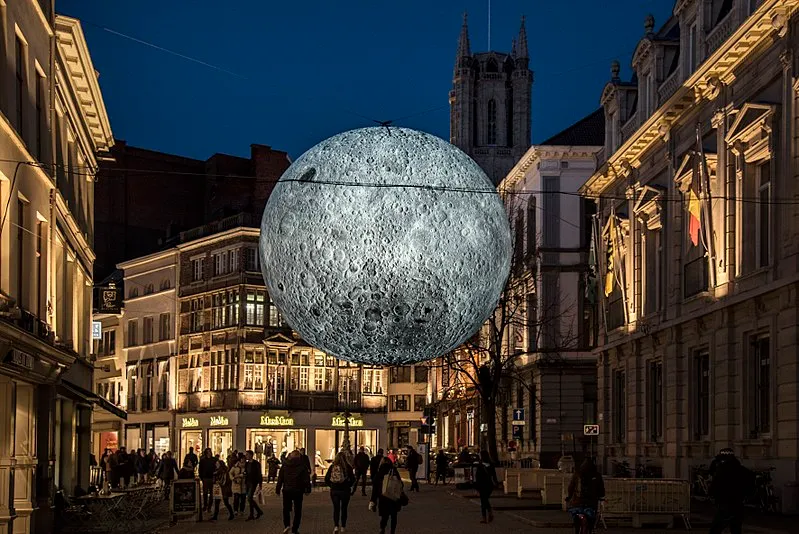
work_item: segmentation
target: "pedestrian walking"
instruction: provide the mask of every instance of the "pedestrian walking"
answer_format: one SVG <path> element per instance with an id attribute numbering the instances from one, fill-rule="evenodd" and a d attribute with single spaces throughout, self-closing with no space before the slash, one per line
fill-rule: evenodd
<path id="1" fill-rule="evenodd" d="M 267 480 L 268 483 L 276 482 L 277 479 L 278 469 L 281 464 L 280 460 L 273 454 L 267 459 L 267 469 L 268 473 Z"/>
<path id="2" fill-rule="evenodd" d="M 210 512 L 213 502 L 213 490 L 214 476 L 216 469 L 216 461 L 210 448 L 206 448 L 203 453 L 203 457 L 199 460 L 198 473 L 202 484 L 203 506 L 203 511 Z"/>
<path id="3" fill-rule="evenodd" d="M 283 514 L 284 534 L 298 534 L 302 516 L 302 508 L 304 495 L 311 492 L 311 483 L 309 467 L 300 451 L 295 450 L 287 456 L 281 467 L 278 477 L 276 492 L 278 496 L 283 492 Z M 292 509 L 294 513 L 293 522 L 291 517 Z"/>
<path id="4" fill-rule="evenodd" d="M 160 464 L 158 474 L 158 478 L 163 482 L 165 498 L 169 499 L 169 493 L 172 482 L 174 480 L 176 473 L 179 475 L 176 463 L 170 451 L 165 452 Z M 193 469 L 192 471 L 192 478 L 193 476 Z"/>
<path id="5" fill-rule="evenodd" d="M 189 459 L 186 459 L 182 467 L 178 472 L 178 479 L 183 480 L 192 480 L 196 479 L 194 466 Z"/>
<path id="6" fill-rule="evenodd" d="M 475 482 L 475 486 L 480 497 L 482 519 L 480 523 L 488 523 L 493 521 L 493 513 L 490 502 L 490 497 L 495 487 L 499 484 L 497 478 L 495 469 L 487 450 L 482 450 L 480 461 L 476 467 Z"/>
<path id="7" fill-rule="evenodd" d="M 348 455 L 344 451 L 340 451 L 336 456 L 327 471 L 325 477 L 325 482 L 330 488 L 330 494 L 333 505 L 334 534 L 337 533 L 344 534 L 347 522 L 349 501 L 351 496 L 357 487 L 356 482 L 356 478 L 352 467 L 349 463 Z"/>
<path id="8" fill-rule="evenodd" d="M 386 456 L 392 463 L 392 464 L 396 465 L 398 459 L 398 455 L 394 449 L 390 449 Z"/>
<path id="9" fill-rule="evenodd" d="M 145 455 L 145 451 L 142 449 L 138 449 L 136 454 L 135 461 L 135 469 L 137 477 L 137 483 L 142 485 L 145 481 L 149 470 L 149 466 L 147 463 L 147 459 Z"/>
<path id="10" fill-rule="evenodd" d="M 440 448 L 435 460 L 436 466 L 436 478 L 435 483 L 437 486 L 440 479 L 445 486 L 446 484 L 446 477 L 449 463 L 448 458 L 443 449 Z"/>
<path id="11" fill-rule="evenodd" d="M 362 496 L 367 496 L 366 490 L 367 478 L 370 466 L 370 460 L 368 455 L 365 451 L 365 447 L 361 446 L 358 453 L 355 455 L 354 462 L 354 466 L 355 482 L 352 491 L 353 495 L 357 489 L 358 483 L 360 480 L 362 489 Z"/>
<path id="12" fill-rule="evenodd" d="M 245 471 L 246 463 L 244 455 L 239 453 L 235 463 L 230 467 L 228 475 L 231 481 L 231 490 L 233 494 L 233 507 L 235 515 L 245 511 L 246 499 Z"/>
<path id="13" fill-rule="evenodd" d="M 733 450 L 729 448 L 723 448 L 712 462 L 710 468 L 712 478 L 709 489 L 709 495 L 716 505 L 716 511 L 709 534 L 720 534 L 728 527 L 731 534 L 740 534 L 742 530 L 744 502 L 755 486 L 755 475 L 749 469 L 745 468 L 735 456 Z"/>
<path id="14" fill-rule="evenodd" d="M 263 515 L 262 510 L 255 501 L 256 492 L 260 491 L 263 479 L 262 465 L 254 457 L 254 452 L 249 449 L 246 453 L 245 481 L 247 500 L 249 504 L 249 515 L 246 521 L 258 519 Z"/>
<path id="15" fill-rule="evenodd" d="M 568 487 L 568 495 L 566 499 L 569 512 L 572 516 L 574 523 L 575 533 L 580 534 L 581 525 L 578 516 L 582 515 L 587 519 L 589 533 L 593 532 L 596 521 L 599 502 L 605 498 L 605 491 L 603 479 L 592 459 L 587 457 L 573 476 Z"/>
<path id="16" fill-rule="evenodd" d="M 198 456 L 196 455 L 193 447 L 190 447 L 188 452 L 185 456 L 183 461 L 183 465 L 187 465 L 187 461 L 192 467 L 192 469 L 196 468 L 199 462 Z"/>
<path id="17" fill-rule="evenodd" d="M 396 534 L 398 513 L 403 505 L 407 504 L 408 500 L 403 491 L 403 486 L 400 475 L 392 461 L 387 457 L 382 460 L 379 468 L 373 480 L 372 494 L 369 507 L 372 511 L 377 510 L 380 517 L 380 534 L 384 534 L 390 520 L 390 534 Z"/>
<path id="18" fill-rule="evenodd" d="M 382 448 L 377 450 L 377 454 L 371 459 L 369 468 L 370 472 L 370 479 L 373 485 L 375 479 L 377 475 L 381 464 L 384 457 L 383 454 L 384 452 Z"/>
<path id="19" fill-rule="evenodd" d="M 411 482 L 410 491 L 415 491 L 419 492 L 420 488 L 417 477 L 418 469 L 421 463 L 422 458 L 420 454 L 418 454 L 412 446 L 408 445 L 408 451 L 406 459 L 406 467 L 409 473 L 410 480 Z"/>
<path id="20" fill-rule="evenodd" d="M 220 505 L 220 501 L 223 502 L 229 514 L 228 520 L 234 519 L 234 514 L 233 509 L 230 503 L 230 498 L 232 494 L 231 480 L 228 475 L 228 470 L 224 461 L 220 459 L 217 462 L 214 477 L 214 487 L 213 491 L 214 501 L 214 513 L 210 520 L 214 521 L 218 519 Z"/>

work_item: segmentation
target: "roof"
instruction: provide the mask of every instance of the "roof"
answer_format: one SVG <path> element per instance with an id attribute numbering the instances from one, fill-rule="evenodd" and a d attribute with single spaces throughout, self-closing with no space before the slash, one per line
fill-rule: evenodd
<path id="1" fill-rule="evenodd" d="M 605 119 L 604 110 L 601 106 L 597 110 L 541 143 L 537 143 L 537 145 L 580 146 L 604 146 L 605 142 Z"/>

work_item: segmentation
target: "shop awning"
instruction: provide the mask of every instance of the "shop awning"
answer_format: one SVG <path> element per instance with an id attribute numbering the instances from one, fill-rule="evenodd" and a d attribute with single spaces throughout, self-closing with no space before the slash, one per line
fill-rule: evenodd
<path id="1" fill-rule="evenodd" d="M 62 380 L 57 387 L 58 393 L 77 401 L 94 404 L 108 412 L 127 421 L 127 412 L 110 403 L 109 401 L 89 391 L 66 380 Z"/>

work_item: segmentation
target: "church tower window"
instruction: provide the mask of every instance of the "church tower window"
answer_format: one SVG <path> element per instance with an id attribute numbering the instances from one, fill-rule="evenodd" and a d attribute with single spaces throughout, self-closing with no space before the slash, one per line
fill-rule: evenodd
<path id="1" fill-rule="evenodd" d="M 488 101 L 487 112 L 487 145 L 495 145 L 497 141 L 497 116 L 496 101 L 492 99 Z"/>

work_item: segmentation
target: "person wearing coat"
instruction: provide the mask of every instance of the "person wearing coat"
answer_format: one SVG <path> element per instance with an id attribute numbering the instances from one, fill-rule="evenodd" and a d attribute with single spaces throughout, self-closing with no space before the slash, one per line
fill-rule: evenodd
<path id="1" fill-rule="evenodd" d="M 411 482 L 410 491 L 415 491 L 419 492 L 420 488 L 417 477 L 417 473 L 422 460 L 421 455 L 417 453 L 412 446 L 408 445 L 408 451 L 406 461 L 406 467 L 408 471 Z"/>
<path id="2" fill-rule="evenodd" d="M 327 471 L 325 477 L 325 483 L 330 489 L 330 494 L 333 505 L 334 534 L 344 534 L 346 527 L 348 515 L 348 508 L 351 495 L 354 493 L 356 477 L 345 452 L 341 451 L 336 456 Z"/>
<path id="3" fill-rule="evenodd" d="M 400 501 L 395 501 L 383 496 L 382 492 L 383 482 L 386 477 L 396 477 L 401 480 L 401 478 L 393 462 L 387 457 L 382 459 L 376 474 L 373 479 L 372 495 L 370 501 L 369 509 L 374 511 L 376 508 L 380 517 L 380 534 L 384 534 L 390 520 L 391 524 L 390 533 L 395 534 L 397 525 L 397 517 L 401 507 Z"/>
<path id="4" fill-rule="evenodd" d="M 280 470 L 276 487 L 276 495 L 283 493 L 283 521 L 286 532 L 298 533 L 301 521 L 304 494 L 311 492 L 311 480 L 310 471 L 307 463 L 300 451 L 295 450 L 287 456 Z M 294 512 L 293 524 L 291 520 L 292 507 Z"/>
<path id="5" fill-rule="evenodd" d="M 482 518 L 481 523 L 493 522 L 493 513 L 490 502 L 490 496 L 496 486 L 499 485 L 495 470 L 487 450 L 482 450 L 480 461 L 477 465 L 475 479 L 475 485 L 480 497 Z"/>
<path id="6" fill-rule="evenodd" d="M 246 504 L 245 468 L 246 462 L 243 454 L 239 454 L 237 459 L 229 469 L 229 477 L 231 481 L 231 489 L 234 498 L 233 505 L 234 513 L 244 513 Z"/>
<path id="7" fill-rule="evenodd" d="M 440 479 L 445 486 L 446 484 L 446 479 L 448 468 L 449 461 L 447 456 L 441 448 L 437 455 L 435 460 L 436 466 L 436 476 L 435 483 L 437 486 Z"/>
<path id="8" fill-rule="evenodd" d="M 247 499 L 249 503 L 249 515 L 246 521 L 255 520 L 259 519 L 264 514 L 258 505 L 255 500 L 256 491 L 261 487 L 263 479 L 263 473 L 261 464 L 255 459 L 253 450 L 246 451 L 245 483 Z"/>
<path id="9" fill-rule="evenodd" d="M 278 474 L 278 469 L 281 463 L 273 453 L 267 460 L 267 483 L 276 482 Z"/>
<path id="10" fill-rule="evenodd" d="M 138 449 L 136 454 L 135 461 L 135 469 L 137 477 L 137 481 L 140 485 L 145 482 L 149 469 L 144 449 Z"/>
<path id="11" fill-rule="evenodd" d="M 602 477 L 591 458 L 586 458 L 578 470 L 574 474 L 568 488 L 567 505 L 574 522 L 575 533 L 579 533 L 581 526 L 579 520 L 579 515 L 586 516 L 589 532 L 594 532 L 599 502 L 605 498 L 605 489 Z"/>
<path id="12" fill-rule="evenodd" d="M 166 451 L 159 466 L 158 477 L 163 481 L 165 496 L 167 499 L 169 496 L 170 487 L 177 471 L 177 465 L 172 455 L 171 451 Z"/>
<path id="13" fill-rule="evenodd" d="M 228 520 L 234 519 L 234 513 L 229 500 L 232 494 L 231 480 L 228 475 L 228 469 L 223 460 L 219 459 L 217 462 L 214 474 L 214 486 L 213 490 L 214 502 L 214 513 L 210 520 L 214 521 L 218 519 L 220 505 L 220 501 L 223 502 L 229 514 Z"/>

